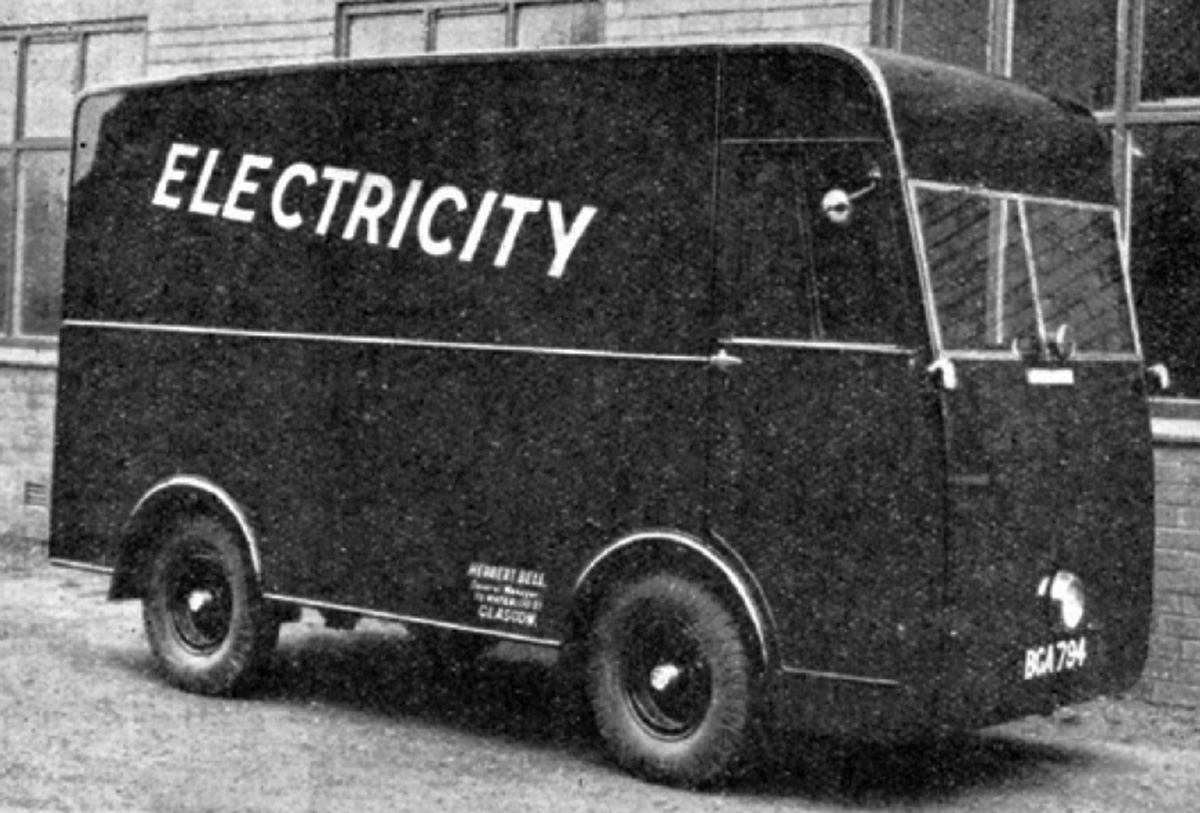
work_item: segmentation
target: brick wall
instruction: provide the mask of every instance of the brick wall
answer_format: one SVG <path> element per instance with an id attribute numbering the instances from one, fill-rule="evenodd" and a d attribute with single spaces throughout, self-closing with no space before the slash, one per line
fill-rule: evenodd
<path id="1" fill-rule="evenodd" d="M 608 0 L 606 21 L 606 41 L 610 43 L 665 41 L 798 38 L 827 40 L 862 47 L 870 42 L 872 0 L 703 0 Z"/>
<path id="2" fill-rule="evenodd" d="M 133 17 L 144 17 L 155 0 L 0 0 L 0 26 L 53 25 L 78 21 L 90 22 Z"/>
<path id="3" fill-rule="evenodd" d="M 57 349 L 52 343 L 0 345 L 0 535 L 14 535 L 42 540 L 48 537 L 48 505 L 51 474 L 57 357 Z M 98 23 L 145 18 L 154 0 L 0 0 L 0 27 L 20 29 L 53 25 L 59 31 L 72 23 Z M 13 98 L 14 86 L 5 87 L 6 98 Z M 17 78 L 8 74 L 0 81 L 13 82 Z M 0 243 L 12 237 L 0 231 Z M 0 264 L 8 262 L 9 256 L 0 257 Z"/>
<path id="4" fill-rule="evenodd" d="M 48 503 L 52 450 L 52 435 L 56 376 L 53 368 L 8 366 L 0 370 L 0 457 L 0 533 L 42 539 L 48 536 Z"/>
<path id="5" fill-rule="evenodd" d="M 1156 451 L 1156 488 L 1157 522 L 1154 613 L 1149 660 L 1139 691 L 1141 695 L 1155 702 L 1200 706 L 1200 446 L 1163 442 Z"/>
<path id="6" fill-rule="evenodd" d="M 153 76 L 330 58 L 334 55 L 336 3 L 331 0 L 191 0 L 155 0 L 149 20 L 148 73 Z"/>

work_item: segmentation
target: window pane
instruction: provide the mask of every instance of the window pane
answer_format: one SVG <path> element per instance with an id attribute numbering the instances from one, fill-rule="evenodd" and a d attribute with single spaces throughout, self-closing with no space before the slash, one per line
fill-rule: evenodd
<path id="1" fill-rule="evenodd" d="M 501 11 L 491 11 L 486 13 L 464 14 L 443 14 L 436 17 L 435 50 L 442 51 L 497 50 L 506 46 L 505 33 L 506 15 Z"/>
<path id="2" fill-rule="evenodd" d="M 723 178 L 721 194 L 725 215 L 722 221 L 719 260 L 725 289 L 720 299 L 727 309 L 730 334 L 741 336 L 801 339 L 814 338 L 813 320 L 812 270 L 807 261 L 801 226 L 803 165 L 795 150 L 728 147 L 722 153 Z"/>
<path id="3" fill-rule="evenodd" d="M 14 221 L 16 198 L 12 155 L 0 152 L 0 280 L 12 280 L 15 259 L 14 252 L 14 242 L 15 226 Z M 0 331 L 7 331 L 9 327 L 9 286 L 0 284 Z"/>
<path id="4" fill-rule="evenodd" d="M 76 64 L 77 42 L 34 42 L 29 45 L 27 59 L 27 76 L 25 100 L 24 135 L 28 137 L 66 137 L 70 134 Z"/>
<path id="5" fill-rule="evenodd" d="M 11 143 L 15 138 L 16 104 L 17 106 L 18 48 L 16 40 L 0 40 L 0 143 Z"/>
<path id="6" fill-rule="evenodd" d="M 518 47 L 543 47 L 576 44 L 598 43 L 600 39 L 600 27 L 602 15 L 601 4 L 593 2 L 577 2 L 572 3 L 527 5 L 518 8 L 517 35 Z"/>
<path id="7" fill-rule="evenodd" d="M 140 33 L 107 33 L 90 35 L 87 40 L 85 71 L 85 85 L 91 85 L 111 83 L 135 79 L 143 76 L 143 59 L 144 55 L 143 38 Z"/>
<path id="8" fill-rule="evenodd" d="M 354 15 L 348 18 L 348 56 L 363 57 L 420 53 L 426 50 L 424 21 L 422 13 Z"/>
<path id="9" fill-rule="evenodd" d="M 1200 38 L 1200 5 L 1193 0 L 1146 0 L 1142 93 L 1143 100 L 1160 100 L 1176 97 L 1200 97 L 1200 49 L 1196 45 Z"/>
<path id="10" fill-rule="evenodd" d="M 1130 256 L 1141 332 L 1148 361 L 1166 363 L 1171 373 L 1173 395 L 1200 398 L 1200 333 L 1195 324 L 1200 308 L 1200 126 L 1184 124 L 1138 127 L 1132 132 L 1139 156 L 1134 165 Z"/>
<path id="11" fill-rule="evenodd" d="M 1006 350 L 1014 339 L 1029 340 L 1038 335 L 1027 263 L 1016 206 L 1005 201 L 962 193 L 918 189 L 918 200 L 926 251 L 944 346 L 950 350 Z"/>
<path id="12" fill-rule="evenodd" d="M 1079 352 L 1130 353 L 1134 348 L 1131 322 L 1116 237 L 1116 219 L 1112 211 L 1030 202 L 1025 205 L 1038 283 L 1038 292 L 1048 335 L 1052 335 L 1063 325 L 1069 326 Z"/>
<path id="13" fill-rule="evenodd" d="M 1013 77 L 1018 81 L 1081 103 L 1093 109 L 1112 108 L 1115 99 L 1117 0 L 1090 0 L 1082 3 L 1016 2 L 1013 41 Z"/>
<path id="14" fill-rule="evenodd" d="M 815 283 L 818 336 L 832 341 L 903 343 L 909 316 L 905 307 L 906 290 L 901 277 L 905 267 L 900 255 L 895 200 L 881 189 L 890 148 L 885 143 L 835 143 L 811 144 L 806 151 L 805 204 Z M 831 194 L 849 197 L 854 202 L 841 219 L 828 216 L 825 208 Z"/>
<path id="15" fill-rule="evenodd" d="M 65 225 L 68 155 L 65 151 L 25 153 L 21 156 L 18 200 L 20 224 L 20 297 L 19 332 L 25 335 L 55 335 L 60 319 L 60 296 Z"/>
<path id="16" fill-rule="evenodd" d="M 903 5 L 902 31 L 901 44 L 904 52 L 979 70 L 986 70 L 989 32 L 989 3 L 976 0 L 910 0 Z"/>

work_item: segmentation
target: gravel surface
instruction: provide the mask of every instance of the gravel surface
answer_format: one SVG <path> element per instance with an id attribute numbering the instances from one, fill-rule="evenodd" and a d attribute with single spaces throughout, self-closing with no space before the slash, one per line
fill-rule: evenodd
<path id="1" fill-rule="evenodd" d="M 107 576 L 49 568 L 39 546 L 0 539 L 0 811 L 353 811 L 625 811 L 862 810 L 1091 811 L 1196 811 L 1200 795 L 1200 720 L 1193 709 L 1155 707 L 1129 698 L 1105 698 L 1043 718 L 1032 718 L 922 748 L 867 748 L 827 743 L 772 742 L 761 768 L 717 791 L 694 793 L 652 785 L 625 775 L 607 761 L 581 708 L 563 691 L 550 665 L 536 652 L 502 644 L 467 672 L 449 672 L 429 664 L 401 627 L 366 623 L 352 634 L 325 630 L 314 615 L 287 627 L 264 687 L 245 699 L 190 696 L 166 685 L 156 673 L 142 635 L 139 605 L 106 602 Z"/>

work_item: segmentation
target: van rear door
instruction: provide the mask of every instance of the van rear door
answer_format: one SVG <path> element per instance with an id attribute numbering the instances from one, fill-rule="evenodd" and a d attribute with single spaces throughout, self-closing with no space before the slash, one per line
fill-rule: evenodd
<path id="1" fill-rule="evenodd" d="M 1131 684 L 1141 668 L 1147 637 L 1153 498 L 1149 427 L 1142 386 L 1143 374 L 1118 236 L 1117 214 L 1113 207 L 922 182 L 913 184 L 943 352 L 943 394 L 947 436 L 950 545 L 947 594 L 949 659 L 966 672 L 947 694 L 947 712 L 981 724 Z"/>

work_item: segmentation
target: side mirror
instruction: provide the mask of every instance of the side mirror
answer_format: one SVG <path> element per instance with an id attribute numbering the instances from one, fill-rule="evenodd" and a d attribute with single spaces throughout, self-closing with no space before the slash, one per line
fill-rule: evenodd
<path id="1" fill-rule="evenodd" d="M 836 188 L 827 192 L 822 199 L 821 207 L 824 214 L 828 220 L 836 225 L 845 225 L 850 219 L 853 210 L 852 201 L 849 194 L 840 188 Z"/>
<path id="2" fill-rule="evenodd" d="M 873 166 L 868 174 L 869 185 L 852 192 L 848 192 L 840 188 L 831 189 L 823 196 L 821 204 L 822 211 L 828 220 L 836 225 L 846 225 L 850 220 L 853 214 L 854 202 L 876 190 L 881 182 L 883 177 L 882 170 L 877 166 Z"/>

